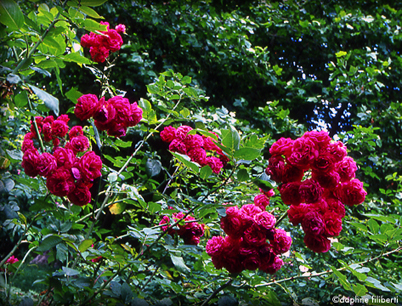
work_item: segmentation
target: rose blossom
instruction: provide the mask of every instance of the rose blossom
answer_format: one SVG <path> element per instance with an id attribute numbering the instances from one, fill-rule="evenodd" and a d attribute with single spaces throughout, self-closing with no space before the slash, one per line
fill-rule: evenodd
<path id="1" fill-rule="evenodd" d="M 24 139 L 23 141 L 21 150 L 25 153 L 27 150 L 31 149 L 35 149 L 34 144 L 32 139 L 36 137 L 35 136 L 33 133 L 29 132 L 30 133 L 25 134 Z"/>
<path id="2" fill-rule="evenodd" d="M 259 188 L 260 193 L 261 193 L 268 197 L 268 199 L 274 196 L 275 194 L 275 193 L 274 189 L 270 189 L 269 191 L 265 191 L 261 188 Z"/>
<path id="3" fill-rule="evenodd" d="M 260 209 L 264 211 L 269 204 L 269 198 L 264 194 L 258 194 L 258 195 L 254 197 L 254 205 L 255 205 L 260 208 Z"/>
<path id="4" fill-rule="evenodd" d="M 53 194 L 62 197 L 74 191 L 75 186 L 74 181 L 74 179 L 71 174 L 69 170 L 63 167 L 59 168 L 58 168 L 54 171 L 52 173 L 47 179 L 47 180 L 46 184 L 49 191 Z"/>
<path id="5" fill-rule="evenodd" d="M 129 127 L 131 127 L 135 126 L 140 122 L 142 118 L 143 110 L 139 107 L 138 106 L 136 102 L 135 102 L 131 104 L 130 105 L 130 114 L 127 119 L 126 117 L 125 125 Z"/>
<path id="6" fill-rule="evenodd" d="M 226 216 L 221 218 L 221 227 L 227 235 L 231 236 L 235 239 L 237 239 L 241 237 L 244 231 L 244 229 L 246 225 L 243 221 L 239 210 L 237 206 L 232 206 L 234 207 L 228 207 L 226 210 Z"/>
<path id="7" fill-rule="evenodd" d="M 162 140 L 162 141 L 166 142 L 170 142 L 174 140 L 176 138 L 176 134 L 177 130 L 172 126 L 167 126 L 160 132 L 160 136 Z"/>
<path id="8" fill-rule="evenodd" d="M 289 205 L 299 205 L 302 201 L 301 194 L 300 196 L 299 190 L 301 183 L 297 182 L 291 182 L 293 183 L 288 183 L 281 185 L 279 190 L 281 195 L 281 198 L 284 204 Z"/>
<path id="9" fill-rule="evenodd" d="M 263 245 L 266 241 L 266 233 L 265 231 L 261 231 L 260 227 L 255 223 L 253 223 L 245 230 L 243 238 L 244 242 L 251 246 L 255 246 L 255 247 Z"/>
<path id="10" fill-rule="evenodd" d="M 86 94 L 77 99 L 77 103 L 74 110 L 74 113 L 78 119 L 83 120 L 81 121 L 86 120 L 90 118 L 97 112 L 100 107 L 99 101 L 96 95 L 90 94 Z"/>
<path id="11" fill-rule="evenodd" d="M 337 199 L 333 197 L 326 197 L 325 199 L 328 205 L 328 210 L 337 214 L 341 219 L 345 217 L 345 209 L 344 204 Z"/>
<path id="12" fill-rule="evenodd" d="M 100 130 L 105 130 L 108 128 L 108 124 L 115 118 L 116 114 L 116 110 L 111 102 L 110 104 L 108 99 L 107 103 L 104 97 L 103 96 L 99 102 L 99 106 L 98 110 L 94 113 L 93 117 L 95 121 L 95 123 L 97 123 L 103 128 Z"/>
<path id="13" fill-rule="evenodd" d="M 302 203 L 303 204 L 297 205 L 291 205 L 287 212 L 289 219 L 290 222 L 295 226 L 301 223 L 305 216 L 307 212 L 311 211 L 311 209 L 310 205 Z"/>
<path id="14" fill-rule="evenodd" d="M 224 237 L 218 236 L 214 236 L 207 242 L 206 249 L 207 254 L 211 256 L 217 256 L 221 255 L 223 247 L 222 246 L 224 242 Z"/>
<path id="15" fill-rule="evenodd" d="M 312 173 L 312 178 L 318 182 L 323 188 L 332 189 L 336 188 L 340 180 L 340 176 L 339 175 L 336 171 L 322 172 L 318 172 L 313 170 Z"/>
<path id="16" fill-rule="evenodd" d="M 335 162 L 339 162 L 340 161 L 347 156 L 347 149 L 345 145 L 340 141 L 339 141 L 332 143 L 328 144 L 328 145 L 325 149 L 333 158 Z"/>
<path id="17" fill-rule="evenodd" d="M 260 257 L 257 249 L 253 248 L 250 249 L 240 248 L 240 254 L 245 259 L 243 259 L 241 264 L 244 268 L 245 269 L 253 271 L 259 268 L 261 264 L 261 259 Z"/>
<path id="18" fill-rule="evenodd" d="M 69 139 L 71 140 L 75 137 L 79 136 L 83 136 L 84 135 L 82 126 L 74 126 L 70 129 L 69 134 Z"/>
<path id="19" fill-rule="evenodd" d="M 183 140 L 183 142 L 186 146 L 187 150 L 190 150 L 195 148 L 202 147 L 204 143 L 202 136 L 195 134 L 193 135 L 187 135 Z"/>
<path id="20" fill-rule="evenodd" d="M 117 123 L 124 123 L 131 114 L 131 107 L 130 103 L 128 99 L 121 96 L 116 96 L 111 98 L 105 103 L 110 104 L 114 107 L 116 111 L 116 116 L 115 114 L 114 121 Z"/>
<path id="21" fill-rule="evenodd" d="M 303 138 L 307 138 L 313 141 L 320 149 L 325 148 L 327 147 L 331 140 L 331 139 L 326 131 L 309 131 L 305 133 L 304 132 Z"/>
<path id="22" fill-rule="evenodd" d="M 322 172 L 329 172 L 332 170 L 333 170 L 335 164 L 334 163 L 333 158 L 329 153 L 323 152 L 325 153 L 320 153 L 320 155 L 316 158 L 314 160 L 311 166 L 313 170 L 319 171 Z"/>
<path id="23" fill-rule="evenodd" d="M 81 173 L 86 181 L 92 181 L 97 178 L 101 176 L 102 162 L 99 156 L 94 153 L 93 151 L 89 151 L 84 154 L 80 159 L 79 164 Z"/>
<path id="24" fill-rule="evenodd" d="M 123 123 L 117 123 L 116 121 L 112 121 L 112 122 L 108 124 L 107 133 L 110 136 L 118 137 L 122 137 L 126 135 L 126 128 Z"/>
<path id="25" fill-rule="evenodd" d="M 262 210 L 258 207 L 253 204 L 247 204 L 243 206 L 242 206 L 239 212 L 242 218 L 248 225 L 248 226 L 254 223 L 254 219 L 256 215 L 262 212 Z"/>
<path id="26" fill-rule="evenodd" d="M 278 255 L 281 254 L 286 253 L 290 249 L 292 242 L 292 238 L 289 236 L 287 234 L 284 230 L 277 228 L 276 227 L 274 236 L 272 240 L 270 240 L 272 247 L 273 252 Z"/>
<path id="27" fill-rule="evenodd" d="M 206 158 L 206 162 L 211 168 L 213 172 L 213 173 L 218 174 L 223 166 L 223 165 L 220 159 L 216 157 L 212 156 L 213 157 L 208 157 Z"/>
<path id="28" fill-rule="evenodd" d="M 46 152 L 42 154 L 41 154 L 37 160 L 37 168 L 39 173 L 38 174 L 42 176 L 46 177 L 52 173 L 57 167 L 57 162 L 54 156 Z"/>
<path id="29" fill-rule="evenodd" d="M 176 136 L 179 140 L 183 141 L 186 137 L 188 132 L 193 129 L 189 126 L 183 125 L 179 127 L 178 127 L 176 132 Z"/>
<path id="30" fill-rule="evenodd" d="M 43 138 L 45 142 L 48 142 L 52 140 L 53 136 L 52 127 L 52 123 L 48 122 L 47 122 L 42 125 L 43 134 Z"/>
<path id="31" fill-rule="evenodd" d="M 306 234 L 304 238 L 304 241 L 307 247 L 313 251 L 317 253 L 323 253 L 329 251 L 329 250 L 331 246 L 331 242 L 326 237 L 322 235 L 318 235 Z"/>
<path id="32" fill-rule="evenodd" d="M 214 138 L 210 137 L 202 136 L 204 141 L 204 143 L 203 145 L 205 150 L 213 151 L 217 151 L 221 149 L 216 145 L 216 140 Z M 218 139 L 218 135 L 216 133 L 212 132 L 209 132 L 215 135 Z"/>
<path id="33" fill-rule="evenodd" d="M 207 156 L 205 150 L 202 148 L 198 147 L 198 148 L 191 149 L 187 154 L 191 159 L 191 160 L 196 162 L 203 166 L 207 164 Z"/>
<path id="34" fill-rule="evenodd" d="M 53 156 L 55 157 L 57 164 L 58 167 L 62 167 L 63 166 L 66 168 L 71 168 L 75 162 L 76 159 L 75 154 L 71 149 L 62 148 L 58 148 L 54 151 Z"/>
<path id="35" fill-rule="evenodd" d="M 88 138 L 84 136 L 77 136 L 73 138 L 72 138 L 69 143 L 71 148 L 76 155 L 79 152 L 85 152 L 89 147 L 90 146 Z"/>
<path id="36" fill-rule="evenodd" d="M 67 195 L 68 198 L 74 205 L 83 206 L 91 202 L 91 193 L 88 186 L 84 183 L 82 181 L 78 181 L 75 186 L 74 190 Z"/>
<path id="37" fill-rule="evenodd" d="M 325 236 L 330 237 L 338 236 L 340 233 L 342 229 L 342 220 L 337 213 L 328 211 L 323 215 L 323 219 L 325 224 L 325 230 L 324 232 Z"/>
<path id="38" fill-rule="evenodd" d="M 115 30 L 119 33 L 125 33 L 126 31 L 126 26 L 123 24 L 119 24 L 115 26 Z"/>
<path id="39" fill-rule="evenodd" d="M 256 215 L 255 215 L 254 219 L 256 223 L 260 228 L 261 231 L 265 233 L 266 239 L 273 239 L 274 231 L 274 227 L 276 222 L 276 218 L 271 214 L 265 211 L 264 211 L 260 213 Z"/>
<path id="40" fill-rule="evenodd" d="M 365 199 L 365 195 L 366 197 L 367 193 L 363 188 L 363 183 L 357 179 L 354 179 L 348 182 L 344 183 L 342 183 L 337 189 L 337 194 L 343 204 L 350 206 L 361 204 Z"/>
<path id="41" fill-rule="evenodd" d="M 36 177 L 39 173 L 38 165 L 40 156 L 38 150 L 34 148 L 33 149 L 29 149 L 25 151 L 24 156 L 23 154 L 22 164 L 21 164 L 26 174 L 31 177 Z"/>
<path id="42" fill-rule="evenodd" d="M 263 271 L 270 274 L 274 274 L 282 267 L 284 263 L 282 259 L 276 256 L 271 264 L 264 267 Z"/>
<path id="43" fill-rule="evenodd" d="M 92 60 L 99 63 L 103 63 L 109 55 L 109 50 L 107 47 L 103 46 L 91 46 L 90 49 L 90 53 Z"/>
<path id="44" fill-rule="evenodd" d="M 276 257 L 277 256 L 273 253 L 271 248 L 269 244 L 267 243 L 266 243 L 258 248 L 258 252 L 260 257 L 261 262 L 260 267 L 261 270 L 265 271 L 265 269 L 273 263 Z"/>
<path id="45" fill-rule="evenodd" d="M 293 146 L 291 155 L 287 159 L 291 164 L 298 168 L 303 169 L 308 169 L 314 159 L 318 156 L 319 152 L 317 147 L 315 143 L 310 139 L 305 137 L 301 137 L 294 141 L 294 145 Z"/>
<path id="46" fill-rule="evenodd" d="M 6 264 L 13 264 L 19 261 L 18 258 L 17 258 L 12 255 L 12 256 L 7 259 L 5 263 Z"/>
<path id="47" fill-rule="evenodd" d="M 290 164 L 286 164 L 283 170 L 283 172 L 282 179 L 283 183 L 294 182 L 300 182 L 302 179 L 304 175 L 304 171 L 301 169 L 294 166 Z"/>
<path id="48" fill-rule="evenodd" d="M 173 152 L 177 152 L 182 154 L 186 154 L 187 152 L 185 144 L 183 142 L 176 138 L 171 142 L 169 146 L 169 150 Z"/>
<path id="49" fill-rule="evenodd" d="M 289 157 L 292 151 L 292 147 L 294 142 L 291 138 L 283 138 L 283 137 L 279 139 L 274 143 L 273 144 L 269 150 L 270 154 L 273 155 L 284 155 L 287 157 Z"/>
<path id="50" fill-rule="evenodd" d="M 64 137 L 67 133 L 69 129 L 69 128 L 66 122 L 62 120 L 57 119 L 52 123 L 51 128 L 52 135 L 58 137 Z"/>
<path id="51" fill-rule="evenodd" d="M 320 200 L 324 190 L 323 189 L 319 184 L 318 182 L 313 179 L 308 179 L 304 181 L 303 181 L 300 186 L 299 188 L 299 192 L 302 199 L 304 199 L 307 204 L 316 202 Z"/>
<path id="52" fill-rule="evenodd" d="M 273 181 L 277 182 L 281 182 L 284 171 L 285 166 L 285 162 L 283 157 L 278 155 L 274 155 L 269 158 L 269 164 L 265 171 L 267 175 L 269 175 Z"/>
<path id="53" fill-rule="evenodd" d="M 347 156 L 342 160 L 335 165 L 337 173 L 338 172 L 339 173 L 341 182 L 345 182 L 349 181 L 355 177 L 355 173 L 357 169 L 357 166 L 355 161 L 351 157 Z"/>
<path id="54" fill-rule="evenodd" d="M 321 214 L 315 211 L 311 211 L 306 213 L 303 220 L 302 221 L 302 226 L 303 230 L 306 234 L 317 235 L 323 234 L 325 230 L 325 224 Z"/>

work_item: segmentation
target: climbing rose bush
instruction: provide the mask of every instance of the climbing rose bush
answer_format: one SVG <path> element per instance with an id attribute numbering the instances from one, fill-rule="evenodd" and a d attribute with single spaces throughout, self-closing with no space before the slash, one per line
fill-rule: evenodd
<path id="1" fill-rule="evenodd" d="M 62 115 L 55 119 L 51 115 L 45 118 L 36 116 L 35 121 L 40 135 L 37 134 L 35 124 L 31 124 L 30 132 L 25 135 L 22 145 L 23 157 L 22 166 L 26 174 L 32 177 L 41 176 L 46 178 L 46 185 L 49 191 L 56 196 L 63 197 L 67 196 L 71 203 L 81 206 L 85 205 L 91 202 L 91 194 L 90 190 L 94 180 L 101 176 L 102 162 L 99 156 L 92 151 L 89 151 L 90 145 L 88 138 L 84 136 L 83 130 L 81 126 L 73 126 L 70 130 L 68 124 L 69 119 L 67 115 Z M 43 141 L 44 151 L 41 152 L 39 137 Z"/>
<path id="2" fill-rule="evenodd" d="M 363 187 L 363 183 L 355 178 L 357 167 L 355 161 L 347 155 L 347 150 L 341 141 L 333 142 L 326 131 L 312 131 L 306 133 L 301 137 L 295 140 L 288 138 L 281 138 L 273 144 L 269 150 L 271 154 L 266 172 L 275 182 L 280 183 L 278 187 L 283 203 L 289 205 L 288 216 L 291 223 L 295 226 L 301 224 L 302 228 L 305 233 L 304 241 L 307 247 L 317 253 L 326 252 L 330 249 L 331 243 L 328 238 L 338 236 L 342 229 L 342 219 L 345 215 L 345 205 L 351 206 L 361 204 L 365 199 L 367 193 Z"/>

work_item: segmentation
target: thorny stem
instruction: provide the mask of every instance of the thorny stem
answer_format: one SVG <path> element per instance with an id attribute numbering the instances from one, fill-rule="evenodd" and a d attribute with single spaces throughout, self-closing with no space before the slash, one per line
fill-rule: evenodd
<path id="1" fill-rule="evenodd" d="M 209 301 L 213 299 L 218 293 L 230 285 L 234 280 L 234 278 L 231 278 L 224 284 L 218 288 L 209 296 L 207 300 L 206 300 L 200 305 L 202 306 L 207 305 Z"/>
<path id="2" fill-rule="evenodd" d="M 287 211 L 285 211 L 280 217 L 275 224 L 275 227 L 277 227 L 287 215 Z"/>
<path id="3" fill-rule="evenodd" d="M 318 273 L 313 273 L 302 275 L 287 278 L 279 280 L 266 283 L 259 284 L 254 286 L 255 288 L 259 287 L 268 286 L 294 280 L 295 279 L 306 278 L 324 275 L 332 272 L 332 270 L 328 270 Z M 359 265 L 363 265 L 370 262 L 374 261 L 384 256 L 390 255 L 390 254 L 398 252 L 402 250 L 402 247 L 399 247 L 387 253 L 382 253 L 379 255 L 375 257 L 362 262 L 356 263 L 354 264 Z M 341 268 L 335 270 L 337 271 L 342 271 L 347 269 L 349 267 L 343 267 Z"/>

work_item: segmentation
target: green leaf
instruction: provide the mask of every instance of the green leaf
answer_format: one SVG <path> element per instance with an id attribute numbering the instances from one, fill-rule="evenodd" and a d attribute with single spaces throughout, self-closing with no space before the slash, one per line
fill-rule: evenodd
<path id="1" fill-rule="evenodd" d="M 379 229 L 379 225 L 374 219 L 370 219 L 368 222 L 368 225 L 372 233 L 374 234 L 378 233 Z"/>
<path id="2" fill-rule="evenodd" d="M 79 275 L 79 271 L 77 271 L 77 270 L 66 267 L 63 266 L 62 269 L 66 277 L 67 276 L 69 277 Z"/>
<path id="3" fill-rule="evenodd" d="M 237 173 L 237 177 L 238 181 L 242 182 L 250 180 L 249 179 L 249 175 L 247 170 L 245 169 L 239 169 Z"/>
<path id="4" fill-rule="evenodd" d="M 206 165 L 207 166 L 202 167 L 200 171 L 200 175 L 201 179 L 205 179 L 204 180 L 208 178 L 212 173 L 213 172 L 210 166 Z"/>
<path id="5" fill-rule="evenodd" d="M 54 209 L 55 205 L 52 203 L 48 201 L 46 201 L 42 199 L 37 199 L 35 202 L 35 204 L 29 207 L 29 210 L 32 211 L 49 210 Z"/>
<path id="6" fill-rule="evenodd" d="M 351 286 L 347 279 L 345 278 L 347 277 L 340 272 L 336 270 L 336 268 L 331 266 L 331 268 L 336 276 L 337 276 L 340 281 L 340 282 L 344 288 L 344 289 L 349 290 L 351 290 Z"/>
<path id="7" fill-rule="evenodd" d="M 78 97 L 79 99 L 83 94 L 80 92 L 74 87 L 70 89 L 65 95 L 69 100 L 75 104 L 77 104 Z"/>
<path id="8" fill-rule="evenodd" d="M 58 236 L 54 235 L 50 236 L 49 236 L 42 241 L 42 242 L 36 250 L 41 252 L 49 250 L 54 247 L 61 242 L 62 242 L 62 238 Z"/>
<path id="9" fill-rule="evenodd" d="M 254 184 L 258 186 L 260 188 L 267 191 L 276 187 L 276 183 L 272 180 L 270 178 L 267 174 L 263 173 L 262 173 L 260 177 L 254 180 Z"/>
<path id="10" fill-rule="evenodd" d="M 180 80 L 182 84 L 187 84 L 191 83 L 191 80 L 192 78 L 188 76 L 185 76 Z"/>
<path id="11" fill-rule="evenodd" d="M 57 117 L 59 114 L 59 100 L 55 97 L 42 90 L 35 86 L 31 85 L 29 85 L 29 86 L 38 97 L 39 99 L 43 101 L 46 107 L 53 111 L 56 115 Z"/>
<path id="12" fill-rule="evenodd" d="M 81 6 L 79 9 L 80 11 L 89 16 L 96 19 L 104 19 L 104 17 L 100 16 L 96 11 L 91 8 L 87 6 Z M 83 2 L 82 0 L 81 4 Z"/>
<path id="13" fill-rule="evenodd" d="M 24 107 L 28 102 L 28 96 L 26 91 L 24 90 L 15 96 L 14 101 L 16 106 L 20 108 Z"/>
<path id="14" fill-rule="evenodd" d="M 366 285 L 379 289 L 383 291 L 389 292 L 390 290 L 386 287 L 383 286 L 380 281 L 371 277 L 367 277 L 366 281 Z"/>
<path id="15" fill-rule="evenodd" d="M 172 254 L 170 254 L 170 255 L 172 262 L 177 269 L 181 272 L 186 273 L 190 272 L 190 270 L 186 265 L 184 262 L 183 258 L 181 257 L 176 256 Z"/>
<path id="16" fill-rule="evenodd" d="M 368 231 L 368 228 L 364 225 L 360 223 L 354 222 L 350 222 L 350 224 L 366 232 Z"/>
<path id="17" fill-rule="evenodd" d="M 388 239 L 387 235 L 383 234 L 377 234 L 373 235 L 369 235 L 368 237 L 373 240 L 374 240 L 379 243 L 381 244 L 385 244 L 386 243 Z"/>
<path id="18" fill-rule="evenodd" d="M 174 156 L 175 157 L 186 166 L 192 170 L 196 173 L 198 174 L 199 172 L 199 165 L 191 161 L 189 156 L 185 155 L 175 152 L 171 152 Z"/>
<path id="19" fill-rule="evenodd" d="M 99 6 L 106 2 L 108 0 L 81 0 L 80 3 L 81 5 L 86 6 Z"/>
<path id="20" fill-rule="evenodd" d="M 77 52 L 73 52 L 64 56 L 60 56 L 61 59 L 68 62 L 74 62 L 78 64 L 89 64 L 93 63 L 91 60 L 81 55 Z"/>
<path id="21" fill-rule="evenodd" d="M 19 6 L 12 0 L 1 0 L 0 3 L 0 22 L 8 27 L 11 31 L 15 31 L 20 29 L 24 24 L 24 17 L 22 12 Z"/>
<path id="22" fill-rule="evenodd" d="M 10 73 L 9 75 L 8 73 L 6 80 L 11 84 L 17 84 L 21 82 L 21 78 L 17 75 Z"/>
<path id="23" fill-rule="evenodd" d="M 257 158 L 261 155 L 260 149 L 250 148 L 245 147 L 235 151 L 234 156 L 237 160 L 253 160 Z"/>
<path id="24" fill-rule="evenodd" d="M 336 53 L 335 54 L 337 58 L 342 57 L 348 54 L 346 53 L 348 52 L 342 51 L 340 51 Z"/>
<path id="25" fill-rule="evenodd" d="M 240 145 L 240 137 L 236 129 L 232 126 L 230 126 L 230 128 L 222 131 L 222 145 L 234 150 L 238 150 Z"/>
<path id="26" fill-rule="evenodd" d="M 107 31 L 107 26 L 105 25 L 103 25 L 94 20 L 90 19 L 87 19 L 83 22 L 83 26 L 85 30 L 93 32 L 98 31 Z"/>
<path id="27" fill-rule="evenodd" d="M 93 244 L 93 240 L 91 239 L 85 239 L 87 240 L 82 241 L 78 248 L 80 252 L 84 252 L 85 251 Z"/>

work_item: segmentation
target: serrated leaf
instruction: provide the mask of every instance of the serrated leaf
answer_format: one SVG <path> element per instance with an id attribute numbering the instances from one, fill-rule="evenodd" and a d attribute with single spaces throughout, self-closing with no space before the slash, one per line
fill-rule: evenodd
<path id="1" fill-rule="evenodd" d="M 96 19 L 104 19 L 104 17 L 100 16 L 96 11 L 91 8 L 87 6 L 82 5 L 79 9 L 80 11 L 89 16 Z M 83 2 L 82 0 L 81 4 Z"/>
<path id="2" fill-rule="evenodd" d="M 355 284 L 357 285 L 352 285 L 353 291 L 355 292 L 356 296 L 361 297 L 365 295 L 368 291 L 365 286 L 360 284 Z"/>
<path id="3" fill-rule="evenodd" d="M 222 131 L 222 145 L 226 146 L 226 147 L 234 150 L 238 150 L 240 145 L 240 137 L 236 129 L 232 126 L 230 126 L 230 128 Z"/>
<path id="4" fill-rule="evenodd" d="M 81 252 L 83 252 L 87 250 L 93 243 L 93 240 L 92 239 L 88 239 L 83 241 L 82 241 L 80 245 L 78 246 L 78 250 Z"/>
<path id="5" fill-rule="evenodd" d="M 347 277 L 340 272 L 336 270 L 337 269 L 331 266 L 331 268 L 333 271 L 333 272 L 338 278 L 343 287 L 347 290 L 351 290 L 351 286 L 347 279 L 345 278 Z"/>
<path id="6" fill-rule="evenodd" d="M 379 228 L 379 224 L 373 219 L 371 219 L 368 221 L 368 225 L 372 233 L 374 234 L 378 233 Z"/>
<path id="7" fill-rule="evenodd" d="M 205 179 L 204 180 L 208 178 L 213 172 L 210 166 L 206 165 L 207 166 L 203 166 L 200 171 L 200 175 L 201 179 Z"/>
<path id="8" fill-rule="evenodd" d="M 90 19 L 86 19 L 83 23 L 83 27 L 88 31 L 94 32 L 97 31 L 107 31 L 107 26 L 105 25 L 103 25 L 94 20 Z"/>
<path id="9" fill-rule="evenodd" d="M 109 206 L 109 209 L 112 214 L 115 215 L 121 214 L 124 210 L 126 206 L 126 203 L 122 202 L 117 202 L 119 203 L 115 203 Z"/>
<path id="10" fill-rule="evenodd" d="M 22 12 L 19 6 L 12 0 L 1 0 L 0 3 L 0 22 L 8 27 L 11 31 L 15 31 L 20 29 L 24 24 L 24 17 Z"/>
<path id="11" fill-rule="evenodd" d="M 38 97 L 39 99 L 43 101 L 46 107 L 53 111 L 56 115 L 57 117 L 59 114 L 59 100 L 55 97 L 33 85 L 29 85 L 29 86 Z"/>
<path id="12" fill-rule="evenodd" d="M 69 100 L 75 104 L 77 104 L 78 97 L 79 99 L 83 94 L 80 92 L 74 87 L 70 89 L 65 95 Z"/>
<path id="13" fill-rule="evenodd" d="M 91 60 L 81 55 L 77 52 L 73 52 L 64 56 L 60 56 L 61 59 L 67 62 L 74 62 L 78 64 L 91 64 L 92 62 Z"/>
<path id="14" fill-rule="evenodd" d="M 190 272 L 190 270 L 186 265 L 182 257 L 176 256 L 172 254 L 170 254 L 170 255 L 172 262 L 177 269 L 181 272 L 186 273 Z"/>
<path id="15" fill-rule="evenodd" d="M 259 157 L 261 154 L 260 150 L 255 148 L 249 148 L 243 147 L 245 148 L 241 148 L 234 153 L 234 158 L 238 159 L 239 160 L 253 160 Z"/>
<path id="16" fill-rule="evenodd" d="M 239 169 L 237 172 L 237 177 L 238 181 L 243 182 L 249 180 L 249 175 L 247 170 L 245 169 Z"/>
<path id="17" fill-rule="evenodd" d="M 176 152 L 171 152 L 174 156 L 176 158 L 186 166 L 192 170 L 196 173 L 198 174 L 200 170 L 198 164 L 195 163 L 191 161 L 190 157 L 189 157 L 186 155 L 181 154 Z"/>

